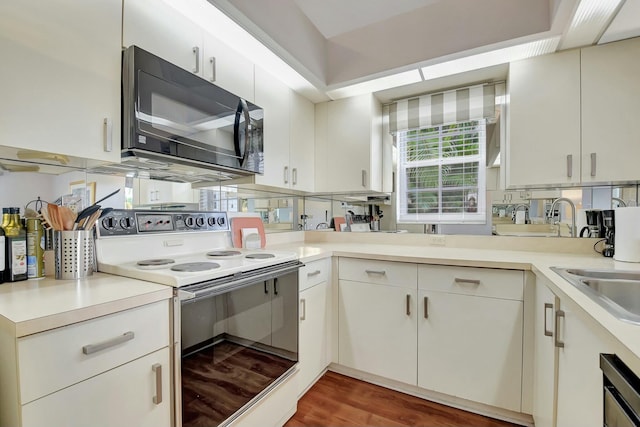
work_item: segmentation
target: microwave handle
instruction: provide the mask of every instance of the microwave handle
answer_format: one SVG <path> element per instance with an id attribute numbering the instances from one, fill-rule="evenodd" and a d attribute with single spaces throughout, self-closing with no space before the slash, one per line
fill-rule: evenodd
<path id="1" fill-rule="evenodd" d="M 234 142 L 236 154 L 240 159 L 240 165 L 243 166 L 248 157 L 249 147 L 250 118 L 248 105 L 244 99 L 240 99 L 236 112 L 234 127 Z M 244 137 L 242 142 L 240 139 L 240 121 L 244 115 L 244 131 L 243 133 Z"/>

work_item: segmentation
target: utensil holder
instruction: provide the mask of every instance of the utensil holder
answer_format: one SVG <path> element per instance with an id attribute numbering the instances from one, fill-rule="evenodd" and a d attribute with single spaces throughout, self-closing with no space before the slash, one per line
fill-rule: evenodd
<path id="1" fill-rule="evenodd" d="M 84 278 L 93 274 L 94 268 L 94 237 L 93 230 L 84 230 L 80 231 L 55 231 L 54 238 L 55 279 L 77 279 Z"/>

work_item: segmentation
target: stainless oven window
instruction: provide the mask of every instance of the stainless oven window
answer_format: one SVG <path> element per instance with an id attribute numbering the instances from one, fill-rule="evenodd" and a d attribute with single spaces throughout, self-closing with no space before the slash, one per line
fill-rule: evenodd
<path id="1" fill-rule="evenodd" d="M 182 421 L 184 426 L 199 425 L 215 426 L 227 423 L 245 410 L 282 378 L 292 372 L 298 359 L 298 275 L 295 271 L 271 279 L 254 283 L 221 293 L 211 293 L 206 296 L 184 301 L 181 305 L 181 333 Z"/>

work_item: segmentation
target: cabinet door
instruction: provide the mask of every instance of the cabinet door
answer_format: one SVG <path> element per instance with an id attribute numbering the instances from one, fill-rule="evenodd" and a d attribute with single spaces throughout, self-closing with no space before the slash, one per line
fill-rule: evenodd
<path id="1" fill-rule="evenodd" d="M 587 325 L 583 319 L 577 315 L 573 306 L 560 300 L 561 315 L 556 318 L 558 334 L 557 339 L 565 345 L 559 349 L 557 392 L 557 413 L 556 426 L 561 427 L 567 426 L 598 427 L 602 426 L 603 414 L 603 385 L 602 372 L 599 366 L 599 353 L 612 353 L 612 346 L 608 345 L 605 337 L 599 334 L 593 326 Z"/>
<path id="2" fill-rule="evenodd" d="M 582 179 L 583 183 L 638 180 L 637 161 L 640 156 L 640 138 L 637 125 L 640 108 L 640 86 L 637 81 L 640 74 L 640 38 L 628 40 L 582 49 Z"/>
<path id="3" fill-rule="evenodd" d="M 314 166 L 315 160 L 313 155 L 315 147 L 315 111 L 314 106 L 311 102 L 294 91 L 290 91 L 291 95 L 291 117 L 290 130 L 291 134 L 290 155 L 291 177 L 291 187 L 298 190 L 314 192 L 315 170 Z"/>
<path id="4" fill-rule="evenodd" d="M 135 45 L 189 71 L 202 75 L 203 41 L 203 34 L 201 28 L 166 3 L 152 0 L 124 0 L 123 11 L 123 20 L 122 43 L 124 48 Z"/>
<path id="5" fill-rule="evenodd" d="M 523 303 L 518 301 L 419 290 L 420 315 L 418 322 L 418 386 L 446 394 L 519 412 L 521 408 Z"/>
<path id="6" fill-rule="evenodd" d="M 254 103 L 254 65 L 251 61 L 234 50 L 226 44 L 214 36 L 205 32 L 204 37 L 203 77 L 208 80 L 232 93 Z"/>
<path id="7" fill-rule="evenodd" d="M 291 170 L 289 163 L 290 129 L 289 115 L 290 89 L 269 73 L 261 68 L 255 67 L 255 103 L 264 109 L 264 175 L 256 175 L 255 180 L 257 184 L 286 188 L 290 187 L 291 177 Z"/>
<path id="8" fill-rule="evenodd" d="M 329 330 L 328 326 L 329 312 L 329 287 L 328 282 L 323 282 L 300 292 L 299 352 L 299 371 L 298 376 L 299 394 L 302 395 L 309 388 L 328 365 L 328 348 Z"/>
<path id="9" fill-rule="evenodd" d="M 370 183 L 371 172 L 370 168 L 371 144 L 372 109 L 373 95 L 362 95 L 329 102 L 327 114 L 328 132 L 328 148 L 327 152 L 328 162 L 327 175 L 323 178 L 328 180 L 329 191 L 359 191 L 372 189 Z"/>
<path id="10" fill-rule="evenodd" d="M 49 395 L 23 406 L 22 411 L 23 427 L 55 426 L 106 426 L 145 426 L 154 427 L 171 425 L 171 397 L 169 380 L 171 375 L 170 352 L 168 348 L 164 348 L 148 355 Z"/>
<path id="11" fill-rule="evenodd" d="M 507 187 L 516 187 L 547 184 L 574 184 L 580 182 L 580 51 L 574 50 L 514 62 L 510 64 L 509 77 L 510 102 L 508 112 L 508 135 L 506 159 L 507 175 Z"/>
<path id="12" fill-rule="evenodd" d="M 339 280 L 339 364 L 408 384 L 416 384 L 417 348 L 416 338 L 417 328 L 416 297 L 417 290 L 393 286 Z"/>
<path id="13" fill-rule="evenodd" d="M 536 285 L 535 308 L 535 327 L 534 382 L 533 405 L 533 415 L 536 427 L 554 427 L 555 416 L 556 382 L 556 369 L 557 355 L 554 344 L 555 331 L 554 326 L 555 310 L 558 305 L 556 296 L 545 286 L 544 281 L 538 276 Z"/>
<path id="14" fill-rule="evenodd" d="M 0 2 L 0 50 L 4 56 L 0 76 L 0 91 L 2 98 L 0 105 L 0 145 L 8 146 L 112 162 L 119 162 L 120 121 L 121 31 L 121 2 L 106 0 L 87 2 L 25 0 L 18 2 Z M 111 151 L 104 150 L 106 141 L 112 144 Z"/>

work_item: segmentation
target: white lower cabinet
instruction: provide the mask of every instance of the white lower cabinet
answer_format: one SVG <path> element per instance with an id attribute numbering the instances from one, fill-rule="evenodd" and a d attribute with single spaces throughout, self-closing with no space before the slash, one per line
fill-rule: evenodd
<path id="1" fill-rule="evenodd" d="M 418 266 L 419 301 L 418 338 L 418 386 L 427 389 L 477 402 L 518 412 L 521 410 L 523 359 L 523 294 L 524 276 L 522 271 L 499 270 L 476 268 L 433 266 Z"/>
<path id="2" fill-rule="evenodd" d="M 417 330 L 417 303 L 416 264 L 411 264 L 339 258 L 339 306 L 338 311 L 339 331 L 338 342 L 339 364 L 351 368 L 356 369 L 408 384 L 416 384 L 417 346 L 416 338 Z"/>
<path id="3" fill-rule="evenodd" d="M 328 366 L 330 358 L 329 354 L 330 322 L 331 289 L 328 278 L 329 263 L 327 259 L 308 263 L 300 270 L 299 343 L 298 385 L 300 396 L 308 390 Z"/>
<path id="4" fill-rule="evenodd" d="M 75 385 L 64 389 L 23 406 L 22 413 L 22 425 L 26 427 L 55 426 L 86 426 L 101 427 L 133 425 L 154 427 L 171 425 L 170 364 L 170 348 L 165 348 Z"/>
<path id="5" fill-rule="evenodd" d="M 117 425 L 154 426 L 171 426 L 171 402 L 170 379 L 173 371 L 170 363 L 169 312 L 169 300 L 164 300 L 89 320 L 23 337 L 0 334 L 2 392 L 0 396 L 0 425 L 29 427 L 50 426 L 113 426 Z"/>
<path id="6" fill-rule="evenodd" d="M 534 418 L 536 426 L 567 427 L 601 427 L 603 422 L 603 387 L 602 372 L 599 366 L 600 353 L 614 353 L 616 348 L 612 338 L 597 325 L 585 316 L 573 302 L 565 298 L 559 298 L 546 286 L 547 280 L 538 276 L 536 282 L 536 317 L 534 403 Z"/>

